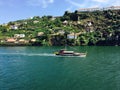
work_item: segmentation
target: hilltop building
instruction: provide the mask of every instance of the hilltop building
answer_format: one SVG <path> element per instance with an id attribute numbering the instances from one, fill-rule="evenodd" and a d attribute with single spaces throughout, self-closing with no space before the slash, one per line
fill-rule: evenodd
<path id="1" fill-rule="evenodd" d="M 78 12 L 84 12 L 88 11 L 89 12 L 98 11 L 111 10 L 119 10 L 120 8 L 120 6 L 109 6 L 111 7 L 101 8 L 97 8 L 99 7 L 93 8 L 82 8 L 78 9 Z"/>

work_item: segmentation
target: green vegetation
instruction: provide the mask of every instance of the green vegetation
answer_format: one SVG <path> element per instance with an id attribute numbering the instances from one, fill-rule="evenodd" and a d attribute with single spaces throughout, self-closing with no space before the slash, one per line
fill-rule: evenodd
<path id="1" fill-rule="evenodd" d="M 4 25 L 0 25 L 0 35 L 1 45 L 3 42 L 3 40 L 5 40 L 8 38 L 13 38 L 15 34 L 25 34 L 25 37 L 21 39 L 24 39 L 28 41 L 30 45 L 64 45 L 66 40 L 66 36 L 73 33 L 74 34 L 74 38 L 67 38 L 67 44 L 72 45 L 120 45 L 120 10 L 106 10 L 104 11 L 85 12 L 81 12 L 77 11 L 71 13 L 71 12 L 66 11 L 63 16 L 58 17 L 48 16 L 44 16 L 42 17 L 36 16 L 31 19 L 20 20 L 16 21 L 7 23 L 9 24 Z M 31 41 L 31 39 L 35 39 L 35 41 Z M 43 33 L 39 35 L 40 32 L 42 32 Z M 17 39 L 18 40 L 21 38 Z"/>

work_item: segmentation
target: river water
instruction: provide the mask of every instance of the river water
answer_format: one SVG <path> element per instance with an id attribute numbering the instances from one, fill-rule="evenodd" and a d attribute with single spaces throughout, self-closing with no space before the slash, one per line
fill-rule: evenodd
<path id="1" fill-rule="evenodd" d="M 62 48 L 64 47 L 0 47 L 0 90 L 120 90 L 120 47 L 112 47 L 106 46 L 107 47 L 102 46 L 101 47 L 93 46 L 89 47 L 85 46 L 87 47 L 74 47 L 75 51 L 86 52 L 87 50 L 87 57 L 62 57 L 56 56 L 52 53 L 54 52 Z"/>

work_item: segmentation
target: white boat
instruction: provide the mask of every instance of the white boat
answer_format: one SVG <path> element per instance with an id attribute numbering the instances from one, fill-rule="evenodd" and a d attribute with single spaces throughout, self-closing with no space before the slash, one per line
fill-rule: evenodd
<path id="1" fill-rule="evenodd" d="M 55 52 L 55 55 L 64 56 L 73 56 L 86 57 L 87 53 L 82 53 L 71 51 L 66 50 L 64 49 L 59 50 L 61 51 Z"/>

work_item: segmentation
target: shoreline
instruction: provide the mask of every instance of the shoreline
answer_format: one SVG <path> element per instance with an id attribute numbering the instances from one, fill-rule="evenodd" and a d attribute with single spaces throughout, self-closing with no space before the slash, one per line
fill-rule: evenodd
<path id="1" fill-rule="evenodd" d="M 4 44 L 6 43 L 2 44 L 0 44 L 0 47 L 4 47 L 3 46 L 7 47 L 12 46 L 10 47 L 19 46 L 37 46 L 35 47 L 42 46 L 64 46 L 62 45 L 41 45 L 28 43 L 26 44 L 21 44 L 19 43 L 20 44 L 11 43 L 7 44 L 9 43 Z M 100 45 L 101 44 L 97 45 L 72 45 L 75 46 L 120 46 L 120 45 L 114 45 L 106 44 Z M 72 46 L 71 44 L 70 46 Z"/>

